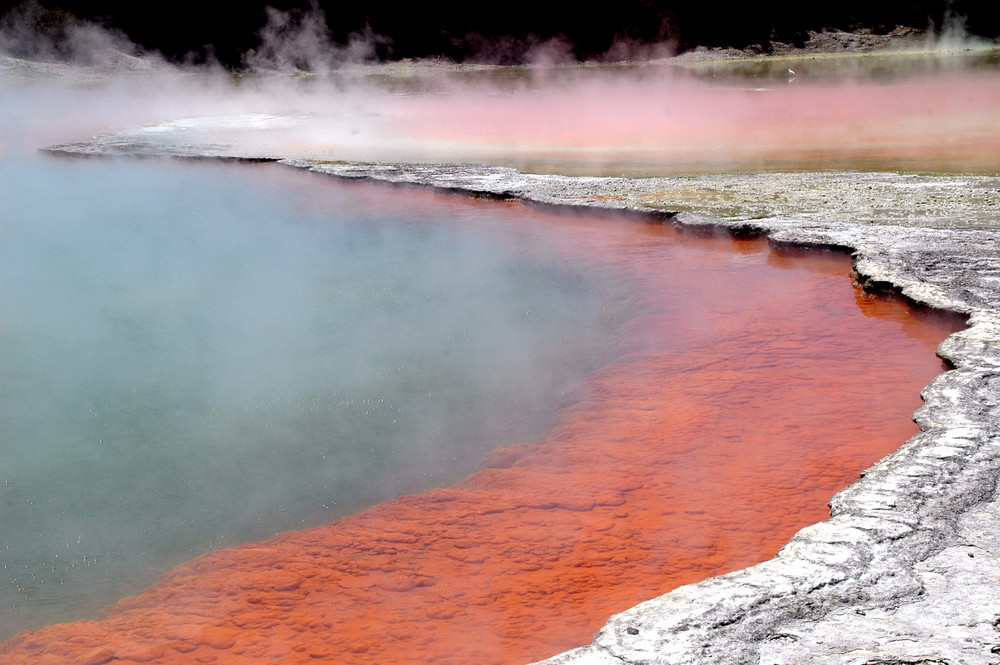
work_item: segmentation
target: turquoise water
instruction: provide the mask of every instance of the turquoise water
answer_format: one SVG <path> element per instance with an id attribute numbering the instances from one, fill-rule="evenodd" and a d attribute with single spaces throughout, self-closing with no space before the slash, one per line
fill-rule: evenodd
<path id="1" fill-rule="evenodd" d="M 287 529 L 319 524 L 393 496 L 455 481 L 473 468 L 485 450 L 538 436 L 550 423 L 563 390 L 609 359 L 615 329 L 627 314 L 624 292 L 615 278 L 552 253 L 540 237 L 497 205 L 442 203 L 425 194 L 345 184 L 275 166 L 222 165 L 141 161 L 65 161 L 41 157 L 0 159 L 0 620 L 0 637 L 47 623 L 95 616 L 100 607 L 144 588 L 170 566 L 213 548 L 263 538 Z"/>

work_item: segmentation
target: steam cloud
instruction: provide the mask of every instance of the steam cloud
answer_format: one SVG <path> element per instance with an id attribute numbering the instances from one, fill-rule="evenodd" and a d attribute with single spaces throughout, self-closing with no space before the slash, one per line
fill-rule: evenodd
<path id="1" fill-rule="evenodd" d="M 314 1 L 307 11 L 288 12 L 267 8 L 267 22 L 260 32 L 261 42 L 258 48 L 245 56 L 244 65 L 253 71 L 276 71 L 280 72 L 301 71 L 327 75 L 347 64 L 362 64 L 375 62 L 379 54 L 389 46 L 391 40 L 375 34 L 369 27 L 361 32 L 350 35 L 346 44 L 342 45 L 335 43 L 322 11 Z"/>
<path id="2" fill-rule="evenodd" d="M 377 63 L 392 48 L 387 39 L 367 30 L 336 44 L 317 4 L 292 13 L 269 9 L 258 47 L 244 57 L 245 70 L 237 76 L 218 65 L 170 65 L 154 54 L 142 54 L 121 35 L 66 18 L 55 32 L 39 33 L 41 7 L 31 4 L 5 17 L 0 42 L 4 95 L 13 110 L 54 93 L 37 88 L 25 96 L 24 80 L 60 75 L 60 94 L 73 99 L 74 114 L 60 113 L 54 97 L 27 113 L 21 126 L 33 147 L 152 125 L 161 139 L 232 145 L 235 154 L 333 159 L 501 162 L 533 168 L 564 168 L 606 173 L 808 166 L 918 168 L 921 155 L 931 153 L 949 168 L 987 169 L 998 140 L 1000 92 L 994 70 L 969 70 L 973 57 L 940 56 L 942 50 L 983 46 L 963 35 L 961 20 L 951 16 L 932 42 L 919 42 L 920 53 L 782 63 L 723 68 L 718 62 L 663 58 L 672 48 L 619 41 L 605 57 L 659 58 L 642 62 L 574 65 L 573 45 L 558 39 L 533 44 L 527 52 L 534 65 L 507 70 L 488 63 L 511 60 L 524 45 L 469 36 L 485 66 L 457 68 L 434 62 Z M 81 80 L 105 86 L 99 95 L 82 90 Z M 6 144 L 27 142 L 14 132 L 3 138 Z"/>

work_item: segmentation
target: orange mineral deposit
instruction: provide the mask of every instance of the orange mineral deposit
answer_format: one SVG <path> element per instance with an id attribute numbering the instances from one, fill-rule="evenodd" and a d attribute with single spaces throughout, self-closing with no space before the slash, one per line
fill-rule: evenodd
<path id="1" fill-rule="evenodd" d="M 943 369 L 934 348 L 957 325 L 895 299 L 871 298 L 851 283 L 849 258 L 841 253 L 774 251 L 765 240 L 694 236 L 653 220 L 555 212 L 452 199 L 441 201 L 446 210 L 492 205 L 541 232 L 558 256 L 614 273 L 629 283 L 637 313 L 619 333 L 616 359 L 565 391 L 565 407 L 543 439 L 500 448 L 484 458 L 480 470 L 454 485 L 392 500 L 329 524 L 211 553 L 174 569 L 145 592 L 112 605 L 97 621 L 78 621 L 20 634 L 0 645 L 0 660 L 10 665 L 260 663 L 511 665 L 538 660 L 590 641 L 609 615 L 676 587 L 768 559 L 800 528 L 827 518 L 829 498 L 918 431 L 910 416 L 920 405 L 919 390 Z"/>

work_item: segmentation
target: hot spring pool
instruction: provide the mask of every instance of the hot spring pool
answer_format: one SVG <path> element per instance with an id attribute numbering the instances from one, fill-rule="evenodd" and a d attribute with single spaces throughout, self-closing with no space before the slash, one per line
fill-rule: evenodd
<path id="1" fill-rule="evenodd" d="M 548 209 L 337 181 L 276 166 L 24 159 L 3 164 L 0 233 L 0 432 L 3 632 L 87 616 L 130 593 L 95 621 L 50 625 L 0 643 L 3 662 L 34 664 L 116 659 L 122 662 L 319 662 L 508 665 L 531 662 L 587 642 L 610 615 L 670 589 L 767 559 L 800 528 L 826 518 L 830 496 L 918 431 L 909 417 L 920 404 L 919 391 L 943 368 L 933 349 L 961 323 L 859 290 L 844 254 L 771 248 L 765 240 L 684 233 L 656 219 Z"/>
<path id="2" fill-rule="evenodd" d="M 551 423 L 563 391 L 612 357 L 614 332 L 629 310 L 623 286 L 609 269 L 555 254 L 530 226 L 504 217 L 503 211 L 417 192 L 401 197 L 380 187 L 339 184 L 279 167 L 30 159 L 0 162 L 0 517 L 3 531 L 0 576 L 0 638 L 48 623 L 87 617 L 125 595 L 137 593 L 172 565 L 212 549 L 325 522 L 388 498 L 456 481 L 471 471 L 485 452 L 504 444 L 537 439 Z"/>

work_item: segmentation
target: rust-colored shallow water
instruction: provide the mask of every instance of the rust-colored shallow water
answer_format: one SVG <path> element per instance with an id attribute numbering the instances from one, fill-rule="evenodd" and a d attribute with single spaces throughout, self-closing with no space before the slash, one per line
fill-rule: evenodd
<path id="1" fill-rule="evenodd" d="M 764 241 L 692 237 L 660 224 L 615 218 L 511 209 L 516 222 L 541 229 L 560 254 L 624 276 L 633 287 L 639 313 L 621 333 L 618 358 L 566 392 L 566 407 L 544 440 L 506 447 L 487 456 L 480 471 L 451 487 L 403 497 L 330 524 L 212 553 L 175 569 L 144 594 L 114 604 L 99 621 L 82 621 L 20 634 L 0 646 L 3 663 L 361 663 L 509 664 L 530 662 L 589 641 L 609 615 L 672 588 L 770 558 L 796 530 L 827 517 L 829 497 L 917 431 L 909 416 L 920 405 L 919 391 L 942 367 L 934 348 L 956 323 L 913 311 L 902 301 L 870 298 L 851 285 L 849 258 L 833 253 L 774 252 Z M 442 199 L 442 216 L 467 206 L 504 205 Z"/>

